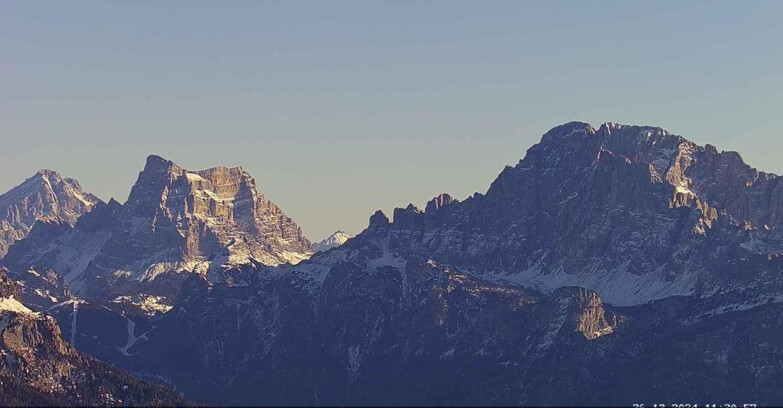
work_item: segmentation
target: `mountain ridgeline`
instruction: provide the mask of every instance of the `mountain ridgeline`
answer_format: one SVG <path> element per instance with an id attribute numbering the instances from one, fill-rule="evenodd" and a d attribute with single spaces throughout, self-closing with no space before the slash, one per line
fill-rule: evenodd
<path id="1" fill-rule="evenodd" d="M 28 288 L 47 289 L 51 305 L 22 287 L 20 297 L 46 307 L 78 349 L 143 377 L 172 386 L 194 401 L 222 405 L 620 405 L 684 402 L 783 404 L 783 335 L 778 328 L 783 317 L 783 182 L 780 177 L 751 168 L 734 152 L 720 152 L 712 145 L 700 146 L 660 128 L 607 123 L 597 128 L 576 121 L 553 128 L 514 166 L 507 166 L 483 193 L 461 201 L 442 193 L 420 210 L 413 205 L 394 210 L 392 220 L 378 210 L 362 233 L 341 242 L 336 235 L 313 247 L 292 221 L 256 191 L 255 182 L 240 168 L 191 172 L 151 155 L 126 204 L 100 202 L 74 224 L 39 220 L 26 237 L 13 244 L 1 263 Z"/>

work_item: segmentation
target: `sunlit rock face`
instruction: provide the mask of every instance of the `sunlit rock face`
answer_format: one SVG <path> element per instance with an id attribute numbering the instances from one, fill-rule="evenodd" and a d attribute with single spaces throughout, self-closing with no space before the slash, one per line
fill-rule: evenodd
<path id="1" fill-rule="evenodd" d="M 160 239 L 158 233 L 178 243 L 177 250 L 185 261 L 196 261 L 217 253 L 224 248 L 228 249 L 226 261 L 237 264 L 247 263 L 251 258 L 265 265 L 277 265 L 283 263 L 295 263 L 307 258 L 313 251 L 312 245 L 303 235 L 300 228 L 273 203 L 267 200 L 257 190 L 255 180 L 240 167 L 232 168 L 218 167 L 201 171 L 188 171 L 171 162 L 156 156 L 150 156 L 123 209 L 130 228 L 144 220 L 142 224 L 135 232 L 144 235 L 137 237 L 149 247 L 160 241 L 158 252 L 171 250 L 171 244 Z M 124 236 L 115 241 L 122 244 Z"/>

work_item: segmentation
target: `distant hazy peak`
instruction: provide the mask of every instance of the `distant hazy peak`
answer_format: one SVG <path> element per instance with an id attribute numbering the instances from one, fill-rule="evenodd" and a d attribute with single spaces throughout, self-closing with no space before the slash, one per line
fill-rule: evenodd
<path id="1" fill-rule="evenodd" d="M 351 238 L 352 236 L 343 231 L 339 230 L 332 234 L 315 245 L 315 249 L 318 251 L 324 251 L 341 245 Z"/>
<path id="2" fill-rule="evenodd" d="M 0 257 L 6 254 L 9 246 L 16 241 L 25 237 L 37 220 L 45 219 L 61 221 L 73 225 L 81 215 L 91 210 L 97 204 L 102 202 L 97 197 L 84 191 L 77 180 L 70 178 L 63 178 L 56 170 L 42 169 L 15 187 L 0 196 Z"/>

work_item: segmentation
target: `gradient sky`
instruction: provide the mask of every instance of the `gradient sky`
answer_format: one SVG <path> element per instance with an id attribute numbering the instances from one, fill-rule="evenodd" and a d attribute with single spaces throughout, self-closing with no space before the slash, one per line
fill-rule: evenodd
<path id="1" fill-rule="evenodd" d="M 309 239 L 317 241 L 338 228 L 355 234 L 364 228 L 372 211 L 414 203 L 420 206 L 437 193 L 448 192 L 460 199 L 486 188 L 506 164 L 515 164 L 547 129 L 571 120 L 656 125 L 700 143 L 740 151 L 748 163 L 765 171 L 783 172 L 783 112 L 783 2 L 511 2 L 358 2 L 71 2 L 1 1 L 0 6 L 0 191 L 5 191 L 44 167 L 78 179 L 85 188 L 107 201 L 112 196 L 124 202 L 148 154 L 159 154 L 189 169 L 241 165 L 256 178 L 261 191 L 301 225 Z"/>

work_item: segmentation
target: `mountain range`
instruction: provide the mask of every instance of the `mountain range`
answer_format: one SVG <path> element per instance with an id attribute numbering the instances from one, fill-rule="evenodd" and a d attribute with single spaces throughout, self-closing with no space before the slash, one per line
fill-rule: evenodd
<path id="1" fill-rule="evenodd" d="M 573 122 L 550 129 L 515 166 L 506 166 L 486 190 L 460 201 L 447 194 L 436 195 L 422 210 L 413 205 L 393 210 L 392 220 L 379 210 L 369 218 L 368 227 L 354 238 L 338 233 L 313 246 L 292 220 L 256 190 L 255 181 L 240 168 L 215 168 L 193 173 L 159 157 L 150 155 L 126 203 L 97 201 L 76 220 L 43 211 L 27 220 L 0 263 L 20 285 L 17 298 L 34 312 L 52 316 L 74 348 L 150 381 L 172 387 L 196 402 L 224 405 L 628 405 L 638 403 L 783 403 L 783 335 L 779 329 L 783 308 L 783 183 L 779 176 L 753 169 L 736 153 L 699 145 L 655 127 Z M 18 187 L 2 197 L 0 203 L 24 201 Z M 12 208 L 40 208 L 27 202 Z"/>
<path id="2" fill-rule="evenodd" d="M 73 224 L 56 219 L 42 218 L 29 232 L 27 238 L 12 247 L 1 262 L 11 271 L 17 273 L 33 268 L 42 271 L 53 270 L 64 278 L 77 296 L 125 300 L 147 308 L 150 299 L 164 309 L 171 306 L 182 282 L 189 273 L 206 274 L 250 262 L 268 265 L 300 262 L 314 252 L 313 246 L 303 235 L 301 229 L 274 204 L 257 191 L 254 179 L 241 168 L 218 167 L 201 171 L 189 171 L 159 156 L 149 156 L 125 204 L 112 200 L 105 204 L 99 201 L 94 209 Z"/>

